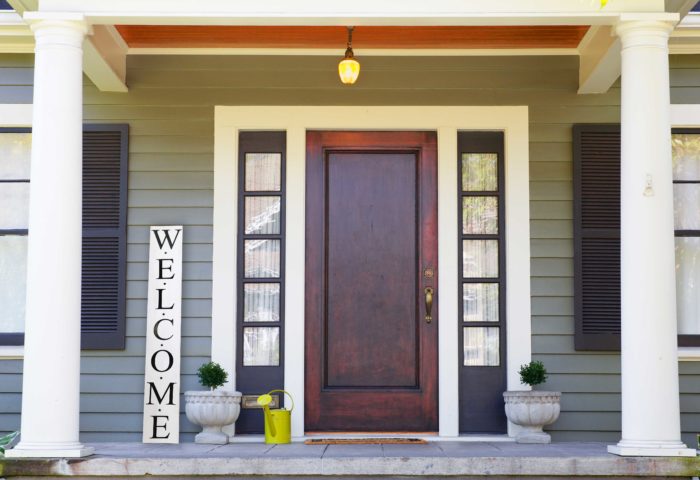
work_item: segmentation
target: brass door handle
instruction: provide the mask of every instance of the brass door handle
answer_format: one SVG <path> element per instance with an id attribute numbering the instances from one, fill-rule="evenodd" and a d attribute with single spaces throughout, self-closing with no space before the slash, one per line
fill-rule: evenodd
<path id="1" fill-rule="evenodd" d="M 424 291 L 425 295 L 425 302 L 426 312 L 425 319 L 427 323 L 432 323 L 432 309 L 434 289 L 431 287 L 425 287 Z"/>

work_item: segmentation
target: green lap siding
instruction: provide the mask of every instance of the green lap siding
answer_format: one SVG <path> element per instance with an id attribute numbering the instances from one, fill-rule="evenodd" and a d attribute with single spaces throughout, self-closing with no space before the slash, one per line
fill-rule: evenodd
<path id="1" fill-rule="evenodd" d="M 129 93 L 102 93 L 86 78 L 84 90 L 84 122 L 130 124 L 127 279 L 127 339 L 125 351 L 83 352 L 82 365 L 81 427 L 83 441 L 140 441 L 144 361 L 148 226 L 162 224 L 185 225 L 184 250 L 182 372 L 183 390 L 196 387 L 195 368 L 210 357 L 214 122 L 214 105 L 528 105 L 530 120 L 531 265 L 533 357 L 546 363 L 551 373 L 547 387 L 563 391 L 561 419 L 549 429 L 556 440 L 618 441 L 620 421 L 620 363 L 618 354 L 575 352 L 573 337 L 573 237 L 572 124 L 619 122 L 619 85 L 602 95 L 577 95 L 578 59 L 574 57 L 362 57 L 362 73 L 355 87 L 342 86 L 336 76 L 336 57 L 129 56 L 128 64 Z M 32 56 L 3 54 L 0 58 L 0 103 L 31 103 Z M 0 360 L 0 432 L 19 428 L 21 393 L 21 360 Z M 680 363 L 684 441 L 694 446 L 694 434 L 700 430 L 700 363 Z M 672 56 L 672 103 L 700 103 L 700 56 Z M 183 416 L 181 424 L 182 441 L 191 441 L 196 430 Z"/>

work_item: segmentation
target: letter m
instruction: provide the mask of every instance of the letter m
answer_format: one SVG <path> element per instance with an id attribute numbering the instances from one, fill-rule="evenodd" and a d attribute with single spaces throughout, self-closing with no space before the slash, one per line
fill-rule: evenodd
<path id="1" fill-rule="evenodd" d="M 149 388 L 149 394 L 148 396 L 149 400 L 147 405 L 153 405 L 152 396 L 155 395 L 158 404 L 162 404 L 165 398 L 169 393 L 169 398 L 168 405 L 174 405 L 174 391 L 173 387 L 175 383 L 171 382 L 165 390 L 161 396 L 158 391 L 158 390 L 154 384 L 154 382 L 148 382 Z"/>

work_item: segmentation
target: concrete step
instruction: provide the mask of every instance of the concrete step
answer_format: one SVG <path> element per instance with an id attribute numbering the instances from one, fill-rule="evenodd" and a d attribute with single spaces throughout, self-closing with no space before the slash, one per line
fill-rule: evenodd
<path id="1" fill-rule="evenodd" d="M 147 477 L 151 479 L 190 478 L 246 478 L 266 476 L 266 480 L 288 479 L 369 478 L 394 479 L 412 477 L 429 479 L 468 478 L 552 478 L 690 478 L 700 475 L 700 462 L 699 458 L 619 457 L 606 453 L 606 445 L 601 443 L 565 443 L 546 445 L 521 445 L 510 443 L 431 442 L 425 445 L 311 445 L 297 444 L 272 446 L 263 444 L 230 444 L 221 446 L 186 444 L 175 445 L 131 444 L 94 444 L 96 455 L 80 459 L 0 459 L 0 478 L 84 478 Z"/>

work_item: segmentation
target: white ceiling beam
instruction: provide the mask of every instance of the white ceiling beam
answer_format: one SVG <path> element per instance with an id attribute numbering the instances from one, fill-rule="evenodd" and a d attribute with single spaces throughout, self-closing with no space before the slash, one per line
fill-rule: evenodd
<path id="1" fill-rule="evenodd" d="M 126 56 L 128 47 L 114 27 L 103 25 L 93 25 L 92 34 L 86 37 L 83 47 L 83 71 L 101 91 L 116 92 L 127 92 L 128 88 L 126 84 Z"/>
<path id="2" fill-rule="evenodd" d="M 18 15 L 23 15 L 25 11 L 33 11 L 38 9 L 38 0 L 8 0 L 8 2 Z"/>
<path id="3" fill-rule="evenodd" d="M 606 93 L 619 77 L 621 73 L 621 44 L 618 38 L 614 35 L 610 26 L 601 26 L 599 27 L 592 27 L 582 41 L 579 47 L 580 62 L 579 67 L 579 94 Z"/>
<path id="4" fill-rule="evenodd" d="M 693 13 L 686 16 L 672 33 L 669 42 L 669 49 L 671 54 L 700 54 L 700 14 Z"/>
<path id="5" fill-rule="evenodd" d="M 22 19 L 20 15 L 13 11 L 0 11 L 0 52 L 5 53 L 33 53 L 34 49 L 34 38 L 30 29 Z"/>
<path id="6" fill-rule="evenodd" d="M 681 18 L 684 18 L 698 2 L 698 0 L 675 0 L 671 2 L 667 1 L 667 8 L 669 3 L 672 3 L 672 10 L 669 11 L 675 11 L 679 13 Z"/>

